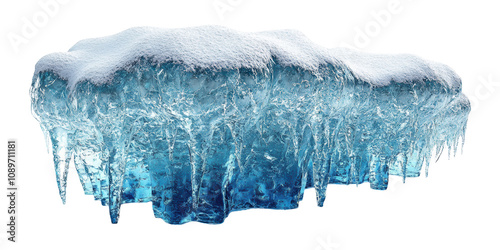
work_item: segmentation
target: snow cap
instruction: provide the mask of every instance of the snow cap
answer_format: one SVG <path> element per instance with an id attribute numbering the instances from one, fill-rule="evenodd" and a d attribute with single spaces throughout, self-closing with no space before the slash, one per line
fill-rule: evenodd
<path id="1" fill-rule="evenodd" d="M 36 65 L 35 75 L 45 71 L 52 71 L 67 81 L 70 88 L 86 80 L 98 85 L 110 82 L 116 72 L 142 57 L 150 58 L 158 62 L 170 62 L 182 64 L 188 69 L 226 69 L 249 68 L 264 69 L 273 61 L 284 66 L 295 66 L 314 71 L 322 64 L 346 65 L 357 78 L 374 86 L 385 86 L 395 82 L 400 83 L 421 82 L 425 80 L 434 80 L 451 89 L 461 89 L 461 81 L 455 72 L 444 64 L 426 61 L 413 55 L 385 55 L 369 54 L 343 48 L 335 49 L 328 49 L 313 43 L 300 32 L 292 30 L 282 30 L 250 33 L 237 31 L 219 26 L 202 26 L 189 28 L 169 29 L 146 27 L 131 28 L 114 35 L 98 38 L 86 39 L 78 42 L 67 52 L 51 53 L 41 58 Z"/>

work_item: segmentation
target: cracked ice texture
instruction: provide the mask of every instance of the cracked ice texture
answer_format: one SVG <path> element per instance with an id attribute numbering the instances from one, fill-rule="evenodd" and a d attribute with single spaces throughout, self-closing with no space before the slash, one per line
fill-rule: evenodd
<path id="1" fill-rule="evenodd" d="M 58 188 L 64 203 L 68 168 L 72 158 L 85 192 L 109 207 L 112 222 L 117 223 L 121 204 L 136 202 L 152 202 L 154 215 L 173 225 L 193 221 L 221 224 L 231 211 L 253 208 L 269 208 L 286 209 L 296 208 L 306 188 L 315 187 L 318 206 L 322 206 L 328 184 L 359 184 L 367 181 L 373 189 L 387 189 L 389 175 L 416 177 L 427 167 L 433 154 L 440 155 L 447 146 L 449 155 L 456 152 L 464 137 L 470 103 L 461 92 L 461 80 L 449 67 L 408 55 L 384 55 L 366 54 L 345 49 L 326 49 L 314 44 L 301 34 L 292 30 L 252 33 L 243 33 L 220 27 L 200 27 L 180 29 L 164 29 L 143 27 L 130 29 L 112 36 L 80 41 L 67 52 L 48 54 L 37 63 L 31 90 L 32 110 L 46 136 L 48 146 L 53 155 Z"/>

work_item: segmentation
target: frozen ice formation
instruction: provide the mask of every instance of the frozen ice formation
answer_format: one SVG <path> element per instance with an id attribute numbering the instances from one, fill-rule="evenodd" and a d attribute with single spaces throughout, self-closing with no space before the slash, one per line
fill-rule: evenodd
<path id="1" fill-rule="evenodd" d="M 108 206 L 112 222 L 117 224 L 121 203 L 152 202 L 154 215 L 173 225 L 193 221 L 221 224 L 231 211 L 253 208 L 291 209 L 297 207 L 306 188 L 314 187 L 318 205 L 322 207 L 328 184 L 358 184 L 369 182 L 372 189 L 387 189 L 389 175 L 417 178 L 433 156 L 439 156 L 447 147 L 448 155 L 455 154 L 463 142 L 470 105 L 468 100 L 461 92 L 461 80 L 449 67 L 410 55 L 383 55 L 367 54 L 346 49 L 327 49 L 314 44 L 299 32 L 288 30 L 251 33 L 240 32 L 221 27 L 207 26 L 181 29 L 133 28 L 111 36 L 80 41 L 67 52 L 48 54 L 37 63 L 31 89 L 32 110 L 46 136 L 48 148 L 53 154 L 57 183 L 61 198 L 65 202 L 68 167 L 73 160 L 85 193 Z"/>

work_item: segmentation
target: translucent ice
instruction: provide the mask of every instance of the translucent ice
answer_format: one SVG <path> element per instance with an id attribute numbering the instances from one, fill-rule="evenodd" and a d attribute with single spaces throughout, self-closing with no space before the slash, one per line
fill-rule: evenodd
<path id="1" fill-rule="evenodd" d="M 368 181 L 373 189 L 387 189 L 389 175 L 417 178 L 434 154 L 439 156 L 446 147 L 449 154 L 454 153 L 463 141 L 470 105 L 468 100 L 461 92 L 461 80 L 452 70 L 442 64 L 426 61 L 411 55 L 373 55 L 342 49 L 326 49 L 314 44 L 294 30 L 253 33 L 243 33 L 220 27 L 197 27 L 181 29 L 133 28 L 112 36 L 80 41 L 67 52 L 48 54 L 37 63 L 31 90 L 32 110 L 42 128 L 53 156 L 60 195 L 65 202 L 67 173 L 72 158 L 85 192 L 109 207 L 112 222 L 117 223 L 121 204 L 135 202 L 152 202 L 155 216 L 174 224 L 196 221 L 208 223 L 222 223 L 231 211 L 253 208 L 271 208 L 288 209 L 297 207 L 305 188 L 315 187 L 318 206 L 322 206 L 328 184 L 359 184 Z"/>

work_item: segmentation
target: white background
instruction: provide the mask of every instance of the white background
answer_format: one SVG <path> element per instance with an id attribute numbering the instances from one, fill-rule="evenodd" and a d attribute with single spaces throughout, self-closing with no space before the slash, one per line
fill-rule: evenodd
<path id="1" fill-rule="evenodd" d="M 0 188 L 6 188 L 6 142 L 10 137 L 18 140 L 19 200 L 18 243 L 6 242 L 7 202 L 3 193 L 0 211 L 0 249 L 153 249 L 323 249 L 500 249 L 500 186 L 499 182 L 500 168 L 498 160 L 500 135 L 500 58 L 500 6 L 493 1 L 369 0 L 291 1 L 239 0 L 174 1 L 96 1 L 68 0 L 47 12 L 40 4 L 50 0 L 34 1 L 1 1 L 0 6 L 0 53 L 1 148 L 2 166 Z M 388 191 L 372 191 L 367 184 L 352 186 L 330 185 L 324 208 L 316 208 L 313 189 L 308 190 L 298 209 L 285 211 L 256 209 L 232 213 L 222 225 L 208 225 L 195 222 L 182 225 L 170 225 L 154 218 L 150 204 L 125 204 L 122 208 L 119 224 L 113 225 L 109 221 L 108 209 L 84 194 L 74 169 L 70 170 L 67 203 L 63 205 L 59 198 L 51 159 L 47 153 L 42 132 L 30 111 L 29 89 L 35 64 L 39 58 L 48 53 L 67 50 L 80 39 L 110 35 L 134 26 L 185 27 L 210 24 L 222 25 L 244 31 L 258 31 L 287 28 L 298 29 L 315 42 L 326 47 L 345 45 L 376 53 L 410 53 L 451 66 L 462 78 L 464 91 L 473 102 L 463 155 L 448 160 L 444 157 L 431 165 L 429 177 L 410 179 L 403 185 L 400 178 L 391 178 Z M 23 29 L 29 22 L 37 29 L 23 35 Z M 20 44 L 11 43 L 14 36 Z"/>

